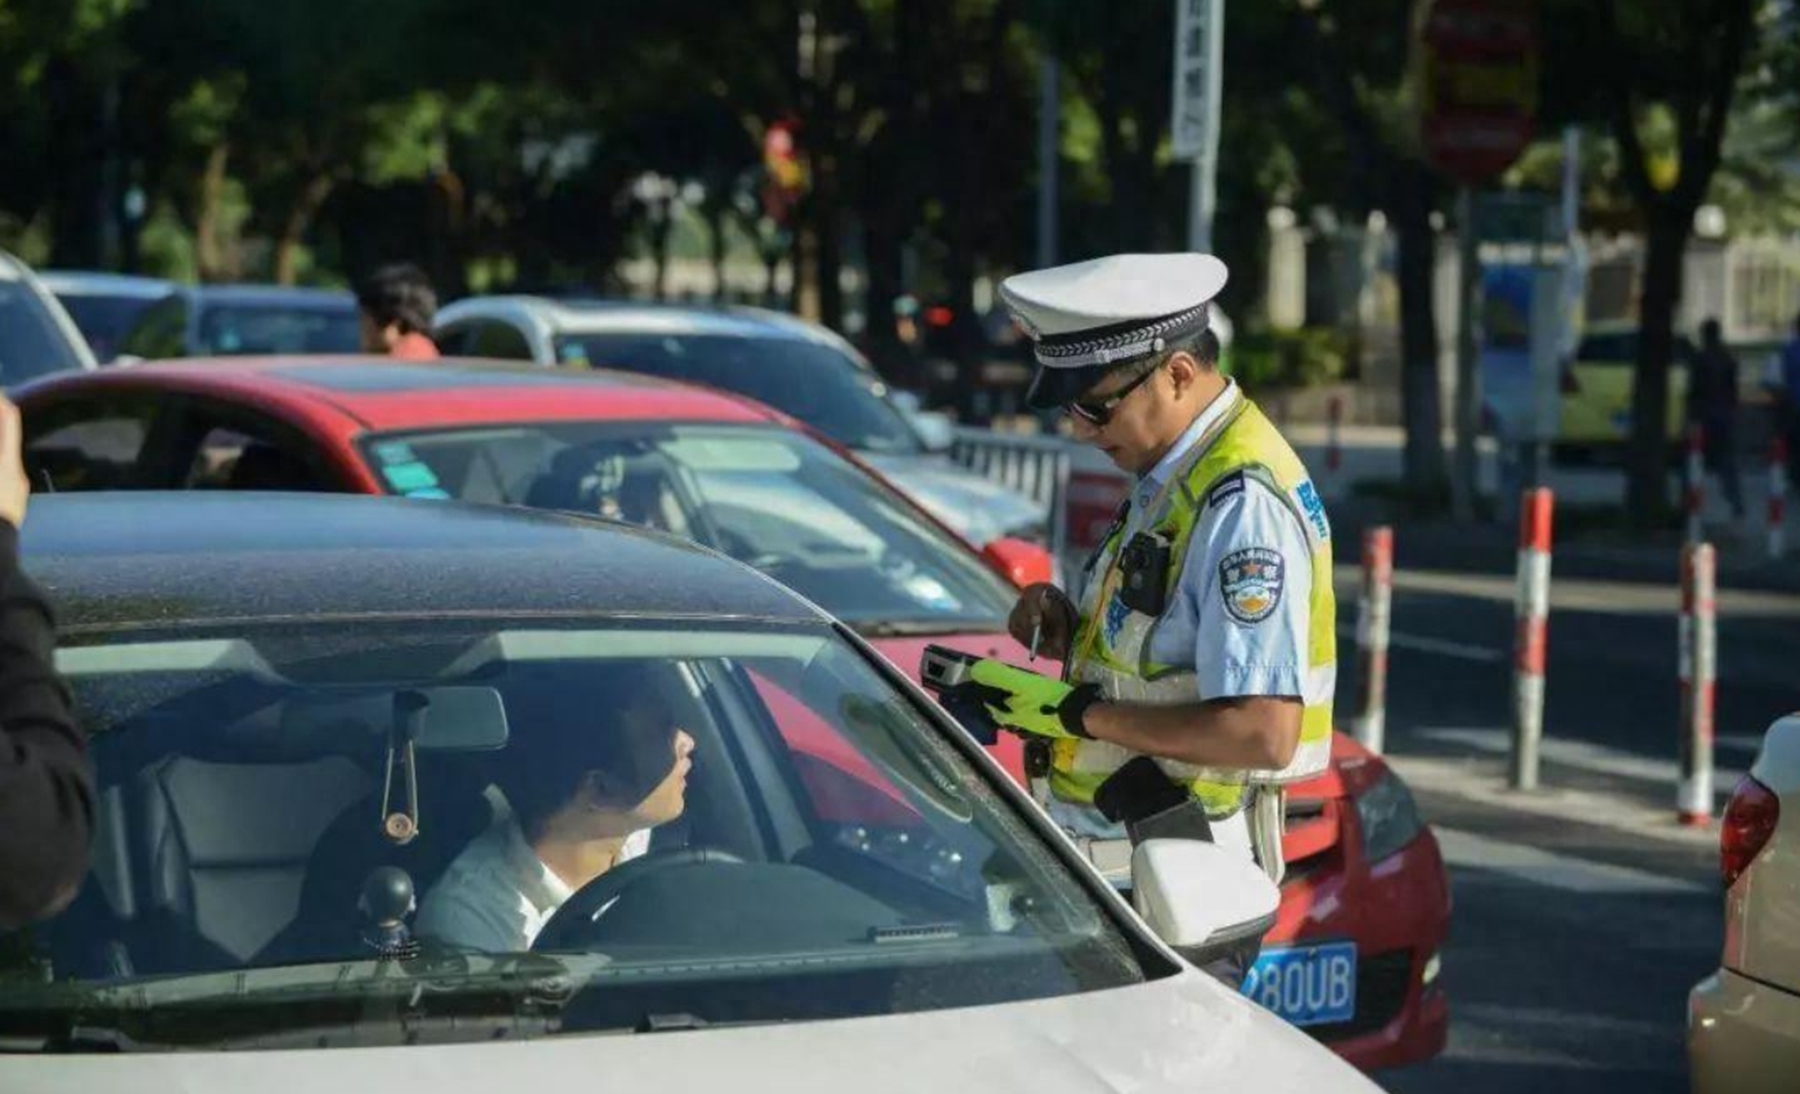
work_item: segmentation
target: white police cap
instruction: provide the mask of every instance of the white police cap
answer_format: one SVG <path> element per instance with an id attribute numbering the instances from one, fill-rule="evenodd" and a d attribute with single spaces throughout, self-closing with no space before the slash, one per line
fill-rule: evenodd
<path id="1" fill-rule="evenodd" d="M 1119 255 L 1014 275 L 1000 284 L 1001 297 L 1033 342 L 1039 369 L 1026 399 L 1032 406 L 1044 408 L 1060 405 L 1080 396 L 1116 366 L 1157 356 L 1172 342 L 1198 334 L 1208 326 L 1208 306 L 1229 279 L 1225 264 L 1212 255 L 1193 253 Z"/>

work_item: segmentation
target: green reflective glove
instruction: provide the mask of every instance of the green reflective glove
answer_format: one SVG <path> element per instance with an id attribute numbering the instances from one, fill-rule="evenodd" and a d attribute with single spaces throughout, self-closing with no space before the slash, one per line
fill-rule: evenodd
<path id="1" fill-rule="evenodd" d="M 1089 738 L 1081 720 L 1088 706 L 1098 698 L 1098 688 L 1091 684 L 1076 686 L 992 659 L 983 659 L 970 667 L 969 680 L 994 690 L 994 699 L 987 704 L 987 710 L 997 724 L 1020 732 L 1053 739 Z"/>

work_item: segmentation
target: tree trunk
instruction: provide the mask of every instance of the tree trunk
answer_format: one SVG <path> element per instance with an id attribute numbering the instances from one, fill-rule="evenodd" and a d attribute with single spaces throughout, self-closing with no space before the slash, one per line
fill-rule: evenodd
<path id="1" fill-rule="evenodd" d="M 1446 478 L 1445 453 L 1442 437 L 1442 402 L 1439 341 L 1434 302 L 1436 236 L 1431 225 L 1431 181 L 1423 165 L 1413 160 L 1397 164 L 1395 198 L 1390 207 L 1398 239 L 1398 285 L 1401 316 L 1401 392 L 1404 431 L 1403 470 L 1406 483 L 1417 491 L 1441 490 Z"/>
<path id="2" fill-rule="evenodd" d="M 654 268 L 653 298 L 658 301 L 667 300 L 667 282 L 670 239 L 672 231 L 672 203 L 666 202 L 651 210 L 651 238 Z"/>
<path id="3" fill-rule="evenodd" d="M 1638 526 L 1654 526 L 1666 518 L 1668 509 L 1668 444 L 1667 439 L 1668 375 L 1674 347 L 1674 319 L 1681 292 L 1682 268 L 1693 210 L 1658 203 L 1650 210 L 1645 268 L 1639 315 L 1639 350 L 1634 373 L 1626 509 Z"/>
<path id="4" fill-rule="evenodd" d="M 200 206 L 195 223 L 195 256 L 197 277 L 203 284 L 223 280 L 226 274 L 222 243 L 220 239 L 222 209 L 230 150 L 229 143 L 221 142 L 209 151 L 201 183 Z"/>
<path id="5" fill-rule="evenodd" d="M 319 174 L 308 180 L 291 208 L 276 247 L 274 277 L 276 284 L 294 285 L 297 275 L 298 253 L 316 213 L 334 186 L 334 180 L 329 174 Z"/>
<path id="6" fill-rule="evenodd" d="M 702 210 L 709 230 L 709 257 L 713 283 L 713 298 L 715 303 L 725 303 L 729 298 L 726 274 L 727 241 L 726 236 L 727 213 L 729 209 L 728 197 L 721 192 L 723 184 L 716 181 L 708 187 L 708 198 Z"/>

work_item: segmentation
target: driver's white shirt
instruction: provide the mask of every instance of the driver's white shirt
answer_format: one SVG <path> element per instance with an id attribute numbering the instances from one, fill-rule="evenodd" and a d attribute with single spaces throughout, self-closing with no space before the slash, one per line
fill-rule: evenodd
<path id="1" fill-rule="evenodd" d="M 503 816 L 461 852 L 426 896 L 416 919 L 418 935 L 477 952 L 525 952 L 555 913 L 575 892 L 536 856 L 513 817 Z M 650 829 L 640 830 L 627 837 L 616 860 L 619 864 L 649 851 Z"/>

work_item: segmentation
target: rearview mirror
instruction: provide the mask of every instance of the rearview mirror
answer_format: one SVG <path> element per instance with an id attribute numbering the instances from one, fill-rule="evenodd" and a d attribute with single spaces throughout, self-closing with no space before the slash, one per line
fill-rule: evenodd
<path id="1" fill-rule="evenodd" d="M 1042 582 L 1052 582 L 1054 575 L 1054 561 L 1048 551 L 1035 543 L 1007 536 L 987 544 L 982 551 L 983 558 L 1019 588 Z"/>
<path id="2" fill-rule="evenodd" d="M 1252 860 L 1204 841 L 1152 838 L 1133 849 L 1131 868 L 1134 908 L 1160 938 L 1194 964 L 1203 965 L 1222 956 L 1245 941 L 1265 934 L 1274 924 L 1280 897 L 1278 888 Z"/>
<path id="3" fill-rule="evenodd" d="M 491 751 L 503 748 L 509 739 L 509 727 L 501 696 L 494 688 L 474 686 L 442 686 L 403 689 L 410 695 L 421 697 L 425 702 L 423 721 L 416 744 L 421 751 L 450 752 Z M 385 736 L 393 726 L 395 715 L 395 691 L 388 690 L 311 694 L 288 702 L 282 713 L 283 731 L 297 736 L 324 733 L 362 733 L 373 736 Z"/>

